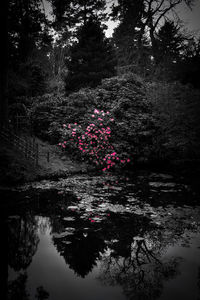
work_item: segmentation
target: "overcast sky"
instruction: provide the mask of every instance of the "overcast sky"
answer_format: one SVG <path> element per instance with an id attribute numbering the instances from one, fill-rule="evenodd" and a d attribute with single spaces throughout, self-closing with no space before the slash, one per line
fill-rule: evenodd
<path id="1" fill-rule="evenodd" d="M 177 12 L 181 19 L 183 21 L 186 28 L 187 29 L 195 33 L 195 35 L 200 36 L 200 0 L 196 0 L 195 4 L 192 10 L 192 11 L 187 7 L 185 3 L 182 4 L 177 7 Z M 106 32 L 106 36 L 111 36 L 113 32 L 113 30 L 116 26 L 116 23 L 109 21 L 107 25 L 108 25 L 108 28 Z"/>
<path id="2" fill-rule="evenodd" d="M 192 11 L 191 12 L 185 4 L 181 5 L 179 9 L 178 10 L 180 16 L 183 21 L 184 21 L 185 25 L 189 30 L 196 31 L 196 34 L 200 35 L 200 0 L 196 0 L 195 6 L 194 7 Z"/>
<path id="3" fill-rule="evenodd" d="M 194 35 L 200 36 L 200 0 L 196 0 L 195 3 L 195 5 L 192 11 L 191 12 L 185 4 L 182 4 L 177 7 L 177 11 L 180 17 L 184 23 L 186 28 L 190 31 L 192 31 L 196 34 Z M 106 32 L 106 36 L 108 37 L 112 35 L 113 31 L 113 30 L 116 26 L 116 24 L 115 22 L 109 21 L 107 25 L 108 25 L 108 28 Z M 48 4 L 45 0 L 45 8 L 47 14 L 50 10 L 49 3 Z"/>

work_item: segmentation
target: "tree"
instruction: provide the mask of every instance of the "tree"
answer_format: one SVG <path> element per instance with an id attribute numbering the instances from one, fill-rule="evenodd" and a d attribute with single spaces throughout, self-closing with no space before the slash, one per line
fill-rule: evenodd
<path id="1" fill-rule="evenodd" d="M 157 61 L 157 63 L 161 63 L 170 64 L 177 61 L 180 58 L 181 52 L 184 48 L 184 44 L 183 43 L 185 39 L 183 35 L 180 31 L 180 27 L 176 25 L 175 25 L 173 21 L 165 21 L 164 25 L 162 26 L 156 35 L 157 51 L 156 57 Z"/>
<path id="2" fill-rule="evenodd" d="M 74 0 L 74 2 L 75 8 L 76 8 L 74 17 L 77 22 L 77 23 L 86 24 L 88 20 L 92 17 L 95 17 L 97 19 L 101 22 L 106 20 L 106 15 L 105 11 L 106 7 L 106 1 L 104 0 Z"/>
<path id="3" fill-rule="evenodd" d="M 73 0 L 47 0 L 51 3 L 54 17 L 53 26 L 55 30 L 60 32 L 67 29 L 73 25 L 74 25 L 74 13 Z"/>
<path id="4" fill-rule="evenodd" d="M 67 70 L 65 60 L 66 62 L 66 57 L 69 57 L 70 53 L 70 34 L 68 30 L 67 30 L 61 34 L 59 34 L 57 39 L 56 40 L 53 44 L 53 46 L 49 54 L 50 65 L 52 69 L 52 75 L 51 79 L 49 83 L 50 87 L 53 91 L 57 90 L 57 92 L 63 92 L 64 88 L 64 78 L 65 78 L 67 74 Z"/>
<path id="5" fill-rule="evenodd" d="M 142 39 L 139 44 L 138 36 L 139 37 L 138 33 L 140 29 L 142 16 L 144 11 L 144 6 L 142 1 L 138 0 L 134 1 L 135 2 L 126 0 L 125 1 L 119 0 L 117 6 L 113 6 L 111 16 L 115 20 L 117 19 L 121 21 L 116 29 L 115 29 L 113 37 L 117 52 L 118 61 L 118 65 L 121 66 L 132 64 L 137 64 L 139 57 L 139 52 L 142 51 Z"/>
<path id="6" fill-rule="evenodd" d="M 10 52 L 10 58 L 13 65 L 17 61 L 25 61 L 35 47 L 40 44 L 42 38 L 43 38 L 42 34 L 48 24 L 47 20 L 44 13 L 41 8 L 41 0 L 20 0 L 16 1 L 14 0 L 10 0 L 9 6 L 8 17 L 9 46 Z"/>
<path id="7" fill-rule="evenodd" d="M 86 24 L 86 23 L 89 19 L 92 16 L 98 18 L 99 22 L 106 19 L 105 8 L 106 10 L 106 1 L 104 0 L 47 0 L 52 4 L 53 12 L 55 18 L 53 23 L 54 27 L 57 31 L 61 31 L 67 27 L 71 29 L 72 28 L 76 27 L 77 25 L 81 25 Z"/>
<path id="8" fill-rule="evenodd" d="M 135 64 L 142 64 L 146 59 L 149 64 L 150 55 L 152 55 L 156 61 L 157 57 L 157 44 L 156 35 L 160 27 L 167 18 L 173 17 L 174 9 L 180 4 L 184 2 L 191 8 L 193 3 L 196 0 L 145 0 L 137 1 L 119 0 L 117 5 L 113 5 L 111 17 L 112 16 L 120 21 L 120 23 L 116 30 L 114 37 L 116 44 L 118 52 L 125 53 L 124 57 L 128 57 L 127 62 Z M 122 65 L 125 64 L 124 58 L 121 63 L 119 59 L 119 61 Z M 151 45 L 151 54 L 149 49 L 149 45 Z M 168 16 L 170 12 L 171 16 Z"/>
<path id="9" fill-rule="evenodd" d="M 174 71 L 174 75 L 175 79 L 180 81 L 184 84 L 190 84 L 194 87 L 200 89 L 200 84 L 199 80 L 200 74 L 200 38 L 190 38 L 192 39 L 188 39 L 185 43 L 185 47 L 181 59 L 176 66 L 176 68 Z"/>
<path id="10" fill-rule="evenodd" d="M 54 77 L 52 77 L 51 85 L 55 87 L 60 91 L 62 90 L 62 82 L 63 76 L 69 73 L 67 67 L 74 69 L 71 67 L 76 61 L 74 53 L 72 53 L 73 58 L 69 59 L 70 55 L 69 51 L 70 45 L 75 45 L 71 47 L 71 52 L 77 52 L 77 39 L 79 39 L 80 35 L 81 28 L 84 26 L 88 28 L 88 24 L 89 20 L 93 18 L 101 22 L 106 20 L 105 8 L 106 8 L 106 0 L 48 0 L 52 5 L 54 17 L 53 26 L 56 32 L 58 37 L 55 42 L 52 50 L 50 54 L 50 59 L 53 64 L 53 71 Z M 68 77 L 68 78 L 71 83 L 72 77 L 72 71 Z M 62 63 L 67 60 L 69 62 L 66 64 Z M 76 74 L 77 77 L 78 70 Z M 87 33 L 86 36 L 87 39 Z"/>
<path id="11" fill-rule="evenodd" d="M 169 13 L 170 13 L 172 17 L 174 13 L 177 17 L 177 15 L 175 11 L 174 11 L 177 6 L 184 2 L 185 2 L 187 6 L 191 9 L 193 4 L 195 0 L 143 0 L 145 9 L 144 13 L 144 17 L 142 21 L 142 24 L 140 34 L 142 36 L 147 28 L 151 42 L 152 54 L 155 60 L 157 59 L 156 54 L 157 56 L 157 49 L 156 34 L 159 28 L 159 27 L 162 23 L 164 21 L 169 17 Z"/>
<path id="12" fill-rule="evenodd" d="M 50 35 L 50 24 L 46 17 L 44 12 L 42 9 L 42 0 L 9 0 L 8 21 L 8 41 L 9 51 L 8 82 L 9 86 L 8 93 L 9 91 L 8 97 L 13 100 L 16 96 L 25 95 L 32 95 L 30 96 L 41 94 L 45 92 L 45 82 L 48 77 L 48 72 L 50 72 L 47 54 L 50 52 L 52 39 Z"/>
<path id="13" fill-rule="evenodd" d="M 80 28 L 77 35 L 77 42 L 75 42 L 71 49 L 71 56 L 67 63 L 68 71 L 69 73 L 66 79 L 66 89 L 67 93 L 78 90 L 82 87 L 86 87 L 88 86 L 93 87 L 99 84 L 102 78 L 108 77 L 112 76 L 115 72 L 114 68 L 115 66 L 115 57 L 111 46 L 109 42 L 106 38 L 100 23 L 96 18 L 90 17 L 88 21 L 82 26 Z"/>

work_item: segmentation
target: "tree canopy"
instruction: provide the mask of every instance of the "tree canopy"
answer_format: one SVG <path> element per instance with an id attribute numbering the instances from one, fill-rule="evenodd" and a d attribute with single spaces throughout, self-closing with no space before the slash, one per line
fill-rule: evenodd
<path id="1" fill-rule="evenodd" d="M 197 49 L 198 42 L 193 35 L 188 36 L 184 35 L 178 19 L 174 14 L 176 7 L 183 2 L 191 9 L 196 0 L 138 0 L 134 1 L 124 0 L 115 1 L 97 0 L 4 0 L 1 4 L 1 14 L 4 25 L 1 29 L 2 42 L 1 69 L 1 115 L 7 115 L 7 98 L 12 102 L 19 96 L 32 96 L 54 91 L 64 92 L 64 85 L 68 93 L 81 87 L 94 86 L 100 83 L 102 78 L 109 77 L 121 70 L 127 71 L 126 66 L 134 66 L 130 70 L 143 76 L 154 76 L 156 69 L 167 60 L 176 64 L 176 69 L 184 70 L 185 76 L 181 75 L 181 71 L 176 71 L 176 80 L 181 80 L 185 83 L 189 82 L 193 84 L 196 76 L 191 75 L 192 83 L 189 79 L 193 66 L 198 69 L 199 63 L 199 53 Z M 109 40 L 105 35 L 106 23 L 109 19 L 118 22 L 113 35 Z M 47 2 L 50 8 L 50 12 L 44 10 Z M 167 69 L 161 69 L 164 74 Z M 193 47 L 191 46 L 194 39 Z M 174 80 L 174 76 L 170 78 Z"/>
<path id="2" fill-rule="evenodd" d="M 79 29 L 77 35 L 77 40 L 71 48 L 71 54 L 67 62 L 68 71 L 69 71 L 68 75 L 66 79 L 66 90 L 69 94 L 70 91 L 76 91 L 82 87 L 86 87 L 88 86 L 93 87 L 99 84 L 102 78 L 111 77 L 115 72 L 114 68 L 115 64 L 115 59 L 114 52 L 110 43 L 105 37 L 105 35 L 99 21 L 92 17 Z"/>

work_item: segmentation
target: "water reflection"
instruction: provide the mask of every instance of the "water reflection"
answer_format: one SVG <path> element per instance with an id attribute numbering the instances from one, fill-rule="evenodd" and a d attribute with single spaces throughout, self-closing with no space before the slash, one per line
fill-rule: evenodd
<path id="1" fill-rule="evenodd" d="M 11 300 L 21 300 L 21 299 L 25 300 L 29 300 L 29 293 L 28 293 L 26 288 L 27 278 L 27 273 L 21 273 L 23 274 L 19 274 L 19 276 L 14 280 L 9 282 L 8 285 L 8 299 Z"/>
<path id="2" fill-rule="evenodd" d="M 113 250 L 113 243 L 109 247 L 106 252 L 102 254 L 101 262 L 101 266 L 98 278 L 103 284 L 110 285 L 118 285 L 122 286 L 124 294 L 127 299 L 148 299 L 150 300 L 157 299 L 161 296 L 163 287 L 163 281 L 167 280 L 174 277 L 178 274 L 179 259 L 175 258 L 165 262 L 160 259 L 161 255 L 159 247 L 146 237 L 138 237 L 133 238 L 129 254 L 128 256 L 117 255 Z M 118 240 L 114 244 L 114 245 L 118 245 Z"/>
<path id="3" fill-rule="evenodd" d="M 93 268 L 96 264 L 97 258 L 98 260 L 100 256 L 100 252 L 104 250 L 105 245 L 104 241 L 100 238 L 94 233 L 90 232 L 85 237 L 82 232 L 77 232 L 67 239 L 67 243 L 62 239 L 58 239 L 54 238 L 54 242 L 56 246 L 58 251 L 61 253 L 65 260 L 66 264 L 68 264 L 71 269 L 73 269 L 76 274 L 84 278 L 88 273 L 92 271 Z"/>
<path id="4" fill-rule="evenodd" d="M 29 292 L 27 290 L 27 281 L 28 277 L 26 272 L 23 273 L 20 273 L 18 277 L 14 280 L 8 282 L 8 287 L 7 298 L 5 299 L 12 300 L 31 300 Z M 35 299 L 42 300 L 48 299 L 49 297 L 49 293 L 42 287 L 44 286 L 40 286 L 36 288 Z"/>
<path id="5" fill-rule="evenodd" d="M 181 272 L 183 262 L 178 254 L 165 257 L 166 250 L 181 243 L 182 247 L 190 244 L 191 233 L 199 234 L 200 216 L 200 209 L 197 205 L 195 210 L 189 206 L 180 206 L 179 199 L 185 192 L 187 201 L 190 197 L 187 188 L 180 184 L 173 183 L 171 177 L 164 177 L 157 180 L 155 174 L 148 179 L 143 177 L 138 179 L 139 185 L 124 178 L 120 181 L 115 178 L 104 179 L 96 178 L 77 177 L 56 182 L 45 182 L 42 189 L 42 183 L 30 189 L 18 190 L 18 198 L 24 199 L 28 196 L 28 200 L 11 208 L 7 222 L 9 247 L 8 256 L 9 270 L 8 299 L 41 299 L 64 300 L 67 295 L 70 300 L 99 299 L 119 300 L 132 299 L 162 299 L 163 290 L 166 290 L 165 283 L 178 277 Z M 163 205 L 170 193 L 174 195 Z M 173 188 L 177 192 L 170 192 Z M 197 281 L 196 275 L 192 278 Z M 17 194 L 15 190 L 13 197 Z M 151 196 L 155 193 L 155 197 Z"/>
<path id="6" fill-rule="evenodd" d="M 151 227 L 147 218 L 134 215 L 123 214 L 123 215 L 111 213 L 108 218 L 99 224 L 92 223 L 88 220 L 81 219 L 79 215 L 76 218 L 76 224 L 70 225 L 75 227 L 65 227 L 71 223 L 75 223 L 70 221 L 66 222 L 66 218 L 57 219 L 52 221 L 53 240 L 59 253 L 64 257 L 67 264 L 74 270 L 76 274 L 85 277 L 93 268 L 96 264 L 97 260 L 100 259 L 100 253 L 103 253 L 107 247 L 108 241 L 118 240 L 118 243 L 113 243 L 113 252 L 117 255 L 121 255 L 125 257 L 129 256 L 131 249 L 131 245 L 133 236 L 139 233 L 142 234 L 146 229 L 150 230 Z"/>
<path id="7" fill-rule="evenodd" d="M 8 256 L 8 260 L 10 267 L 16 271 L 20 271 L 21 269 L 25 270 L 30 264 L 35 253 L 36 253 L 39 240 L 37 233 L 37 224 L 34 216 L 28 214 L 22 217 L 20 216 L 15 216 L 9 217 L 8 222 L 8 239 L 9 247 Z"/>

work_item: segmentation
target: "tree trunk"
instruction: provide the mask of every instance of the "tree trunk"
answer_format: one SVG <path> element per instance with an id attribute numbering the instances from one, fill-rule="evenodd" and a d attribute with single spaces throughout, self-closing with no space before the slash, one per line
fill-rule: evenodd
<path id="1" fill-rule="evenodd" d="M 7 125 L 8 121 L 8 108 L 7 87 L 7 79 L 8 59 L 8 4 L 9 0 L 1 0 L 0 3 L 0 19 L 2 23 L 1 23 L 0 27 L 1 45 L 0 66 L 0 126 Z"/>
<path id="2" fill-rule="evenodd" d="M 151 44 L 152 52 L 154 59 L 156 65 L 158 62 L 158 54 L 157 43 L 154 35 L 155 29 L 154 25 L 153 27 L 153 23 L 152 16 L 149 21 L 150 33 Z"/>

